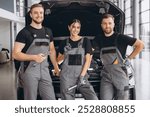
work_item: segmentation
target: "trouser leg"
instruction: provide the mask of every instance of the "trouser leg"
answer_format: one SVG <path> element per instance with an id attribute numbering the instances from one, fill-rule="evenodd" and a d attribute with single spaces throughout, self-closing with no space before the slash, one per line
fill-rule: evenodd
<path id="1" fill-rule="evenodd" d="M 42 99 L 43 100 L 55 100 L 55 96 L 53 87 L 52 82 L 51 82 L 47 80 L 40 80 L 39 83 L 39 92 Z"/>
<path id="2" fill-rule="evenodd" d="M 86 100 L 98 100 L 98 98 L 92 86 L 88 81 L 85 85 L 81 85 L 79 88 L 80 93 L 81 93 Z"/>
<path id="3" fill-rule="evenodd" d="M 126 91 L 122 90 L 117 90 L 117 92 L 116 99 L 119 100 L 128 100 L 129 95 L 129 91 L 127 89 Z"/>
<path id="4" fill-rule="evenodd" d="M 75 100 L 75 89 L 73 89 L 69 91 L 61 89 L 61 99 L 64 100 Z"/>
<path id="5" fill-rule="evenodd" d="M 43 100 L 55 100 L 56 99 L 55 96 L 54 90 L 52 82 L 48 69 L 44 68 L 46 69 L 43 69 L 42 74 L 42 76 L 39 82 L 39 92 L 42 99 Z"/>
<path id="6" fill-rule="evenodd" d="M 114 97 L 114 87 L 112 83 L 108 81 L 103 78 L 102 78 L 100 86 L 100 99 L 103 100 L 112 100 Z"/>
<path id="7" fill-rule="evenodd" d="M 116 89 L 116 99 L 121 100 L 127 100 L 129 96 L 128 92 L 129 88 L 129 80 L 126 74 L 122 69 L 117 67 L 116 70 L 112 76 L 113 76 L 113 83 Z"/>
<path id="8" fill-rule="evenodd" d="M 71 80 L 68 79 L 70 78 L 65 78 L 61 77 L 60 80 L 60 84 L 61 98 L 63 100 L 74 100 L 75 98 L 75 92 L 76 88 L 72 89 L 73 90 L 68 91 L 68 87 L 69 88 L 75 85 L 76 85 L 76 81 L 74 80 L 69 79 Z"/>
<path id="9" fill-rule="evenodd" d="M 43 80 L 43 79 L 39 81 L 39 92 L 42 99 L 43 100 L 55 100 L 56 98 L 55 99 L 54 89 L 52 84 L 53 83 L 48 80 Z"/>
<path id="10" fill-rule="evenodd" d="M 36 100 L 37 98 L 38 83 L 38 78 L 36 77 L 34 77 L 30 75 L 26 75 L 26 76 L 27 77 L 23 78 L 23 83 L 24 95 L 24 99 L 27 100 Z"/>

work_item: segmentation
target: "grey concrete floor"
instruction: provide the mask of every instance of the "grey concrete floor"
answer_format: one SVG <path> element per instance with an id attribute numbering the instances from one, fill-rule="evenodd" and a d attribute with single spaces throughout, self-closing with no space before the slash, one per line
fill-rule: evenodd
<path id="1" fill-rule="evenodd" d="M 16 84 L 15 71 L 14 66 L 12 62 L 7 62 L 9 63 L 0 64 L 0 99 L 3 100 L 13 100 L 17 99 L 16 96 Z"/>
<path id="2" fill-rule="evenodd" d="M 139 100 L 150 100 L 150 61 L 148 60 L 141 59 L 138 59 L 134 60 L 134 62 L 135 75 L 136 85 L 136 99 Z"/>

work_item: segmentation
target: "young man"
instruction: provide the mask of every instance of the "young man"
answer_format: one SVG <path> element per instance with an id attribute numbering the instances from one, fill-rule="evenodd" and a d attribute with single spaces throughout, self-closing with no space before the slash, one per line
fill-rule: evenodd
<path id="1" fill-rule="evenodd" d="M 101 99 L 104 100 L 118 99 L 122 100 L 124 99 L 128 99 L 128 91 L 129 87 L 128 86 L 129 82 L 129 78 L 127 76 L 127 72 L 124 66 L 124 62 L 127 62 L 127 60 L 131 60 L 132 59 L 138 54 L 141 52 L 144 46 L 143 42 L 141 40 L 127 36 L 128 35 L 119 34 L 114 32 L 115 23 L 114 22 L 115 19 L 114 18 L 111 14 L 104 14 L 102 18 L 101 25 L 101 27 L 104 33 L 103 35 L 99 35 L 95 37 L 96 38 L 92 41 L 93 45 L 93 48 L 97 46 L 99 47 L 100 51 L 100 57 L 103 63 L 104 67 L 102 71 L 101 70 L 101 75 L 102 77 L 100 91 Z M 126 50 L 128 45 L 133 46 L 134 48 L 130 55 L 126 58 Z"/>
<path id="2" fill-rule="evenodd" d="M 21 79 L 23 80 L 24 98 L 25 99 L 31 100 L 35 100 L 37 97 L 37 93 L 38 91 L 41 97 L 41 98 L 45 100 L 50 99 L 55 99 L 54 88 L 53 90 L 52 81 L 49 72 L 48 65 L 47 56 L 50 55 L 50 58 L 55 70 L 56 75 L 59 75 L 59 69 L 56 60 L 56 54 L 54 46 L 52 33 L 50 29 L 43 27 L 42 24 L 44 17 L 44 9 L 42 5 L 40 4 L 35 4 L 31 6 L 30 13 L 32 20 L 31 24 L 22 29 L 17 35 L 14 47 L 13 54 L 14 59 L 21 61 Z"/>

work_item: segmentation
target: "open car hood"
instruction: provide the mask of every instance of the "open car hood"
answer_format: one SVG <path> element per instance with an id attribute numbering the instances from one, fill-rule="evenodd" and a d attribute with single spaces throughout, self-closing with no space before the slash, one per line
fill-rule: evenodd
<path id="1" fill-rule="evenodd" d="M 116 23 L 115 31 L 120 32 L 118 33 L 123 33 L 124 29 L 125 19 L 125 15 L 116 5 L 109 1 L 99 0 L 57 0 L 53 0 L 45 1 L 45 0 L 39 3 L 44 6 L 45 12 L 45 16 L 44 20 L 43 25 L 52 29 L 54 37 L 62 37 L 69 36 L 68 25 L 69 20 L 78 19 L 81 21 L 82 28 L 81 26 L 81 35 L 84 36 L 94 36 L 102 33 L 102 31 L 100 27 L 100 23 L 103 13 L 108 13 L 112 14 L 115 18 L 115 25 Z M 26 16 L 26 25 L 28 25 L 31 23 L 31 19 L 28 12 L 28 14 Z"/>

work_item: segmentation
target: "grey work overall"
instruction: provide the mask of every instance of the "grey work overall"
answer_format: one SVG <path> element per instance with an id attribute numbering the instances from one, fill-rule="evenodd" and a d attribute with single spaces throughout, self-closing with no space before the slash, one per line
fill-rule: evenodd
<path id="1" fill-rule="evenodd" d="M 84 64 L 85 60 L 84 61 L 85 51 L 83 47 L 82 46 L 84 38 L 83 40 L 83 37 L 79 43 L 77 48 L 71 48 L 71 45 L 69 43 L 69 39 L 67 39 L 67 44 L 64 49 L 64 61 L 62 66 L 62 70 L 60 76 L 60 82 L 61 98 L 64 100 L 74 100 L 75 98 L 75 94 L 76 88 L 73 89 L 69 91 L 67 91 L 67 89 L 77 84 L 79 79 L 80 74 L 82 70 L 82 68 Z M 96 100 L 98 99 L 95 93 L 93 88 L 89 82 L 87 80 L 87 83 L 83 85 L 78 88 L 79 92 L 83 95 L 84 98 L 88 100 Z"/>
<path id="2" fill-rule="evenodd" d="M 52 82 L 49 71 L 48 67 L 49 65 L 47 59 L 46 59 L 41 63 L 37 63 L 34 61 L 30 61 L 30 62 L 27 67 L 24 61 L 23 63 L 22 61 L 21 66 L 21 70 L 22 72 L 21 77 L 23 81 L 24 97 L 24 99 L 29 100 L 33 100 L 37 99 L 37 93 L 38 91 L 40 95 L 43 100 L 54 100 L 55 98 L 54 90 L 53 87 Z M 42 53 L 46 55 L 47 57 L 49 50 L 49 46 L 50 40 L 48 39 L 49 37 L 50 36 L 46 34 L 46 37 L 41 39 L 39 37 L 38 39 L 35 33 L 34 35 L 34 39 L 32 43 L 28 49 L 26 53 L 29 54 L 36 55 L 40 53 Z"/>
<path id="3" fill-rule="evenodd" d="M 123 63 L 123 59 L 120 52 L 119 51 L 117 47 L 106 47 L 101 49 L 100 56 L 104 66 L 103 70 L 101 72 L 102 79 L 101 80 L 101 85 L 100 89 L 101 99 L 103 100 L 107 100 L 116 99 L 121 100 L 128 99 L 128 91 L 129 79 L 127 75 L 126 70 L 124 67 Z"/>

